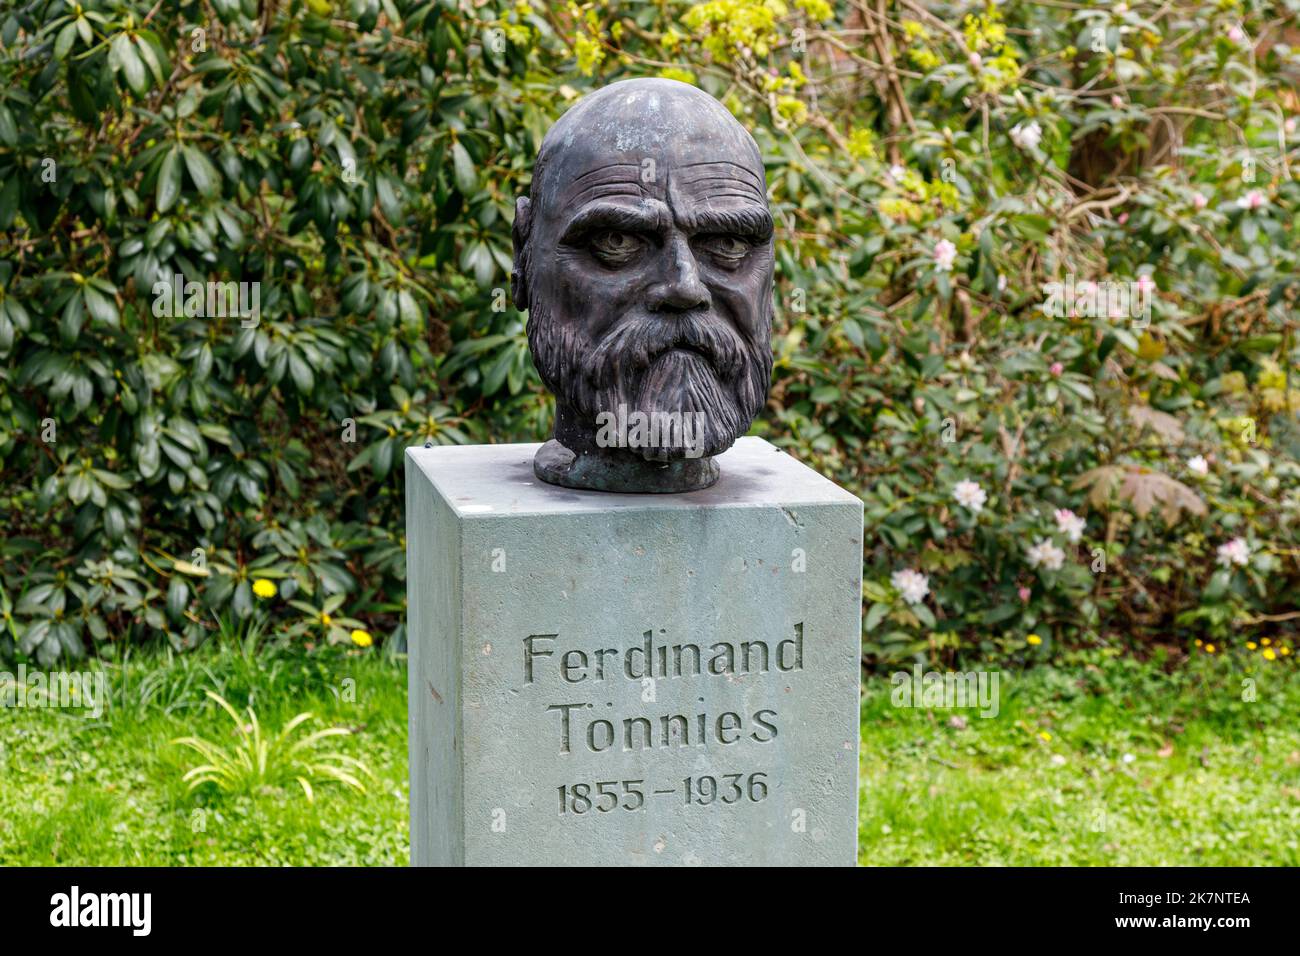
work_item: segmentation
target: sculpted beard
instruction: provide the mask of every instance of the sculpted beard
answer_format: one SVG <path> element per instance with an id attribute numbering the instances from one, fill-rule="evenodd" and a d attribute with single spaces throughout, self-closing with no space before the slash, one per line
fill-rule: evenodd
<path id="1" fill-rule="evenodd" d="M 530 347 L 543 382 L 595 429 L 599 412 L 617 413 L 620 403 L 630 412 L 677 414 L 701 423 L 703 434 L 693 434 L 689 443 L 675 425 L 661 433 L 661 445 L 631 450 L 648 460 L 667 461 L 686 457 L 691 445 L 706 457 L 721 453 L 746 431 L 765 400 L 773 362 L 770 346 L 771 302 L 764 303 L 757 336 L 748 340 L 727 322 L 690 312 L 669 319 L 653 316 L 634 316 L 617 323 L 599 340 L 591 341 L 579 326 L 558 326 L 545 302 L 530 301 L 528 328 Z"/>

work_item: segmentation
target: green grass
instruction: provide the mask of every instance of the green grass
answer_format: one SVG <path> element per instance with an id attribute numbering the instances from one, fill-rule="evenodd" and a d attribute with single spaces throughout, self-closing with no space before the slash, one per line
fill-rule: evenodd
<path id="1" fill-rule="evenodd" d="M 1168 675 L 1154 665 L 1096 658 L 1075 660 L 1069 668 L 1047 666 L 1008 676 L 997 717 L 981 719 L 975 711 L 914 710 L 891 706 L 888 678 L 871 680 L 863 705 L 858 862 L 864 865 L 1151 865 L 1299 865 L 1300 853 L 1300 689 L 1291 664 L 1273 663 L 1245 673 L 1242 659 L 1202 660 Z M 1243 677 L 1256 680 L 1254 702 L 1243 701 Z"/>
<path id="2" fill-rule="evenodd" d="M 270 650 L 253 657 L 229 647 L 179 656 L 137 657 L 123 666 L 108 664 L 113 699 L 100 721 L 86 720 L 77 711 L 0 709 L 0 865 L 404 865 L 408 859 L 405 667 L 375 654 L 303 654 Z M 296 783 L 245 794 L 221 794 L 209 787 L 190 794 L 180 777 L 199 761 L 196 754 L 170 742 L 193 733 L 228 745 L 233 737 L 230 718 L 203 695 L 204 688 L 216 690 L 240 710 L 252 704 L 265 730 L 275 731 L 303 710 L 316 714 L 319 726 L 345 726 L 354 734 L 329 741 L 326 746 L 362 758 L 376 777 L 360 795 L 338 785 L 317 785 L 315 803 L 309 803 Z"/>
<path id="3" fill-rule="evenodd" d="M 1257 668 L 1256 701 L 1241 701 L 1242 663 L 1220 658 L 1167 674 L 1158 666 L 1091 656 L 1009 675 L 1003 683 L 999 716 L 983 720 L 973 711 L 914 710 L 891 706 L 888 676 L 870 677 L 864 698 L 859 858 L 863 864 L 1300 865 L 1300 690 L 1290 663 Z M 307 653 L 272 649 L 248 656 L 230 644 L 181 656 L 145 655 L 107 666 L 113 701 L 98 722 L 71 711 L 0 709 L 0 865 L 404 865 L 408 859 L 405 667 L 376 653 Z M 191 733 L 228 743 L 231 720 L 204 696 L 206 688 L 217 691 L 241 709 L 251 703 L 268 732 L 305 710 L 355 732 L 328 745 L 363 759 L 375 775 L 363 795 L 325 783 L 310 804 L 296 784 L 246 793 L 188 792 L 180 777 L 196 757 L 170 741 Z"/>

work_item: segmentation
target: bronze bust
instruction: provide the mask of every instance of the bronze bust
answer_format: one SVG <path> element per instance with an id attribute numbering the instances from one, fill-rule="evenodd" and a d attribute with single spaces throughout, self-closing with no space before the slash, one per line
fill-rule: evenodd
<path id="1" fill-rule="evenodd" d="M 766 400 L 772 368 L 773 231 L 760 152 L 752 137 L 716 99 L 690 85 L 668 79 L 638 79 L 615 83 L 585 96 L 548 130 L 536 160 L 530 194 L 516 202 L 512 290 L 516 307 L 528 310 L 529 347 L 543 382 L 556 397 L 555 436 L 535 455 L 534 472 L 544 481 L 569 487 L 626 493 L 683 492 L 709 487 L 720 476 L 715 457 L 743 435 Z"/>

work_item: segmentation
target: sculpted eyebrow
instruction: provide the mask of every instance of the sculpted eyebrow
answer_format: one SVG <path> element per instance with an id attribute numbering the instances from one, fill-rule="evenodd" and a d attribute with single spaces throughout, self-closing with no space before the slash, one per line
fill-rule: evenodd
<path id="1" fill-rule="evenodd" d="M 697 233 L 727 233 L 739 235 L 757 242 L 763 242 L 772 236 L 774 226 L 770 215 L 765 209 L 748 206 L 729 210 L 705 209 L 696 213 L 694 226 Z"/>
<path id="2" fill-rule="evenodd" d="M 578 240 L 594 230 L 603 229 L 649 232 L 657 230 L 659 226 L 659 216 L 652 210 L 610 203 L 597 203 L 586 207 L 572 219 L 565 230 L 562 241 L 571 242 Z"/>

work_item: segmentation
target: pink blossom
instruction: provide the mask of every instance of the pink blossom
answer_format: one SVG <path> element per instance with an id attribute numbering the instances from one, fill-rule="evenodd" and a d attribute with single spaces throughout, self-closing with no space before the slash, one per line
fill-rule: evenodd
<path id="1" fill-rule="evenodd" d="M 1058 377 L 1062 374 L 1064 367 L 1062 363 L 1058 361 L 1051 363 L 1049 370 L 1052 375 Z"/>
<path id="2" fill-rule="evenodd" d="M 1191 200 L 1194 207 L 1199 210 L 1205 208 L 1208 204 L 1208 199 L 1199 191 L 1194 193 Z"/>
<path id="3" fill-rule="evenodd" d="M 957 254 L 957 248 L 950 240 L 942 239 L 934 247 L 933 256 L 938 270 L 945 272 L 951 271 Z"/>
<path id="4" fill-rule="evenodd" d="M 1251 190 L 1237 200 L 1237 204 L 1239 208 L 1250 210 L 1255 210 L 1267 205 L 1268 201 L 1267 197 L 1259 190 Z"/>
<path id="5" fill-rule="evenodd" d="M 1028 602 L 1031 596 L 1031 591 L 1028 587 L 1022 586 L 1018 588 L 1018 596 L 1022 602 Z"/>
<path id="6" fill-rule="evenodd" d="M 1224 544 L 1220 545 L 1217 549 L 1216 563 L 1224 567 L 1230 567 L 1231 565 L 1244 566 L 1248 564 L 1251 552 L 1250 546 L 1244 538 L 1237 537 Z"/>

